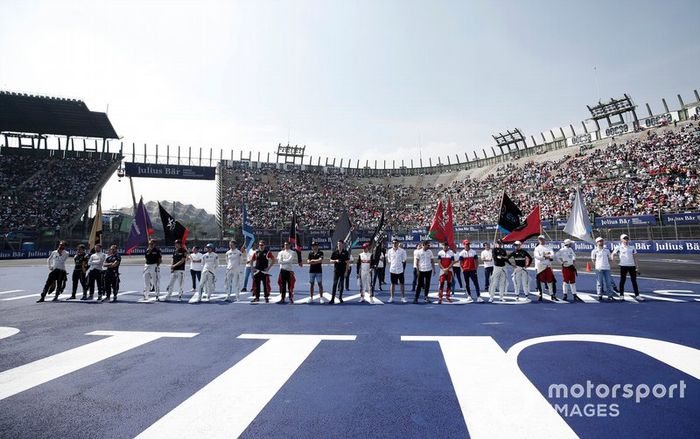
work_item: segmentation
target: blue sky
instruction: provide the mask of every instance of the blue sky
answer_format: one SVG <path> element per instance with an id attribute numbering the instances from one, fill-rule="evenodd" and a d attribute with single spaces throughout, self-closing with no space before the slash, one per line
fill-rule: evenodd
<path id="1" fill-rule="evenodd" d="M 648 101 L 656 112 L 661 112 L 661 96 L 676 107 L 676 93 L 691 101 L 700 69 L 699 1 L 521 1 L 246 1 L 242 2 L 126 1 L 5 1 L 0 2 L 0 89 L 83 98 L 93 110 L 104 111 L 109 104 L 109 116 L 124 141 L 225 149 L 271 152 L 279 142 L 306 144 L 309 155 L 374 161 L 418 159 L 420 142 L 423 158 L 461 154 L 493 145 L 491 134 L 518 126 L 529 136 L 554 127 L 577 123 L 586 117 L 585 105 L 628 92 L 640 107 Z M 186 183 L 193 191 L 178 198 L 212 211 L 215 191 L 200 183 Z M 172 199 L 167 192 L 173 183 L 137 184 L 147 198 Z M 110 183 L 105 206 L 129 204 L 127 189 Z M 203 202 L 200 192 L 211 192 Z"/>

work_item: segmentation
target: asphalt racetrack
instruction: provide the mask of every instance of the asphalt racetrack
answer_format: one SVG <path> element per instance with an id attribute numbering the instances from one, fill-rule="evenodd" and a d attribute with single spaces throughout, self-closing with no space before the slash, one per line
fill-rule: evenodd
<path id="1" fill-rule="evenodd" d="M 243 293 L 239 302 L 223 301 L 223 267 L 218 270 L 216 295 L 208 302 L 189 304 L 191 284 L 187 286 L 183 302 L 142 301 L 141 257 L 123 261 L 119 302 L 67 301 L 65 292 L 58 302 L 35 303 L 48 273 L 43 261 L 10 261 L 0 264 L 0 438 L 264 437 L 379 437 L 383 438 L 516 437 L 700 437 L 700 289 L 697 259 L 671 255 L 643 256 L 639 284 L 644 301 L 599 302 L 594 295 L 595 277 L 581 269 L 578 284 L 584 302 L 523 301 L 466 304 L 466 295 L 459 291 L 453 304 L 389 303 L 385 286 L 373 304 L 361 303 L 354 273 L 343 305 L 308 304 L 308 267 L 297 268 L 296 305 L 278 305 L 277 268 L 273 269 L 273 303 L 250 304 L 250 293 Z M 324 287 L 329 290 L 333 269 L 324 266 Z M 161 284 L 163 292 L 170 276 L 163 270 Z M 412 275 L 407 268 L 408 298 Z M 561 274 L 556 273 L 560 298 Z M 623 395 L 626 384 L 632 395 Z"/>

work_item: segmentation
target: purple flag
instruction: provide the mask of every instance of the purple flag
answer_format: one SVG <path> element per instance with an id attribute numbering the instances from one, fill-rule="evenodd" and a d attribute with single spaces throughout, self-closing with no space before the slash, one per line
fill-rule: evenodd
<path id="1" fill-rule="evenodd" d="M 140 245 L 147 245 L 148 241 L 148 236 L 154 233 L 154 231 L 150 219 L 143 203 L 143 199 L 141 198 L 137 207 L 126 244 L 126 254 L 129 255 L 134 249 Z"/>

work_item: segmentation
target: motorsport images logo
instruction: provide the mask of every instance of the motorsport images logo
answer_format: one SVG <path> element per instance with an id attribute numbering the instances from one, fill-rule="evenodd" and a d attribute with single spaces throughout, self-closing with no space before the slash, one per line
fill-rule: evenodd
<path id="1" fill-rule="evenodd" d="M 654 385 L 642 384 L 596 384 L 588 380 L 583 384 L 577 383 L 572 385 L 560 384 L 551 384 L 548 389 L 548 400 L 558 400 L 552 404 L 556 411 L 563 417 L 618 417 L 620 413 L 620 405 L 616 401 L 623 400 L 633 400 L 637 404 L 648 398 L 662 399 L 667 398 L 672 399 L 677 398 L 682 400 L 685 396 L 686 384 L 684 380 L 668 385 L 659 383 Z"/>

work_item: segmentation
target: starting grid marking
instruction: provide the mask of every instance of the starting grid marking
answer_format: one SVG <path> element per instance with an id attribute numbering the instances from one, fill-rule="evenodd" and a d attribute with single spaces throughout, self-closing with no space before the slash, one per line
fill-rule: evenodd
<path id="1" fill-rule="evenodd" d="M 700 294 L 690 290 L 678 290 L 661 289 L 653 290 L 654 294 L 640 293 L 640 297 L 647 301 L 655 301 L 675 303 L 687 303 L 700 302 Z M 506 305 L 520 305 L 538 302 L 538 292 L 530 292 L 528 298 L 516 297 L 513 292 L 505 292 L 504 300 L 500 300 L 500 295 L 496 293 L 492 303 L 490 293 L 486 291 L 481 293 L 483 303 Z M 178 300 L 178 294 L 172 294 L 168 301 L 164 301 L 168 291 L 161 291 L 158 296 L 161 302 L 187 302 L 191 304 L 221 302 L 226 303 L 226 294 L 221 292 L 214 293 L 211 298 L 203 297 L 200 303 L 194 300 L 198 293 L 184 293 L 182 300 Z M 465 292 L 459 291 L 451 294 L 452 302 L 447 302 L 445 293 L 443 304 L 450 305 L 465 305 L 479 303 L 474 298 L 470 301 Z M 238 301 L 233 293 L 227 303 L 234 304 L 265 304 L 265 297 L 261 295 L 259 303 L 252 302 L 252 292 L 240 292 Z M 330 293 L 324 292 L 322 302 L 319 294 L 315 294 L 312 303 L 310 295 L 295 299 L 294 305 L 310 304 L 318 302 L 327 304 L 332 298 Z M 601 302 L 596 293 L 578 292 L 577 296 L 582 304 L 596 304 L 610 301 L 605 295 Z M 376 296 L 372 299 L 365 293 L 364 303 L 371 305 L 383 305 L 390 302 L 385 291 L 382 299 Z M 0 302 L 5 301 L 13 301 L 40 297 L 40 293 L 35 293 L 0 298 Z M 571 298 L 565 302 L 559 294 L 558 300 L 552 300 L 548 294 L 543 294 L 542 301 L 553 304 L 568 304 L 575 303 Z M 95 303 L 97 299 L 82 301 L 79 294 L 76 299 L 68 299 L 69 295 L 65 292 L 59 296 L 58 302 L 86 302 Z M 343 297 L 343 302 L 361 303 L 361 293 L 356 293 Z M 155 292 L 150 292 L 148 299 L 138 298 L 137 303 L 157 303 Z M 117 297 L 134 295 L 143 296 L 143 291 L 128 290 L 118 293 Z M 271 293 L 269 297 L 269 304 L 278 304 L 281 297 L 280 293 Z M 624 302 L 637 304 L 641 302 L 634 298 L 632 294 L 625 293 Z M 25 290 L 18 289 L 12 290 L 0 291 L 0 295 L 6 295 L 26 292 Z M 437 302 L 439 298 L 439 292 L 430 292 L 429 297 L 433 302 Z M 396 291 L 394 297 L 393 304 L 402 304 L 400 293 Z M 414 296 L 414 292 L 405 293 L 406 303 L 412 303 Z M 53 301 L 53 294 L 49 294 L 45 297 L 47 302 Z M 616 302 L 621 302 L 617 294 L 614 298 Z M 418 303 L 423 303 L 422 294 Z M 335 298 L 338 304 L 339 296 Z"/>
<path id="2" fill-rule="evenodd" d="M 490 336 L 400 336 L 401 343 L 437 343 L 439 347 L 468 432 L 473 437 L 542 437 L 575 438 L 579 436 L 518 366 L 518 356 L 527 347 L 550 342 L 577 342 L 600 343 L 637 351 L 700 380 L 700 349 L 655 339 L 601 334 L 567 334 L 525 339 L 505 350 Z M 263 341 L 261 345 L 190 395 L 164 415 L 151 420 L 149 425 L 138 434 L 137 438 L 237 437 L 243 433 L 308 358 L 321 342 L 356 342 L 357 335 L 283 334 L 241 334 L 236 338 Z M 97 330 L 85 334 L 104 338 L 0 372 L 0 401 L 129 351 L 139 349 L 159 339 L 188 339 L 196 337 L 199 333 L 181 332 L 107 331 Z M 485 380 L 481 377 L 462 373 L 463 364 L 472 363 L 476 369 L 490 369 L 500 378 L 495 381 Z M 0 339 L 10 337 L 20 332 L 17 328 L 0 327 Z M 250 373 L 266 369 L 266 380 L 251 380 Z M 503 412 L 509 412 L 509 417 L 502 417 Z M 531 410 L 522 410 L 523 405 Z M 535 413 L 537 422 L 532 422 Z"/>

